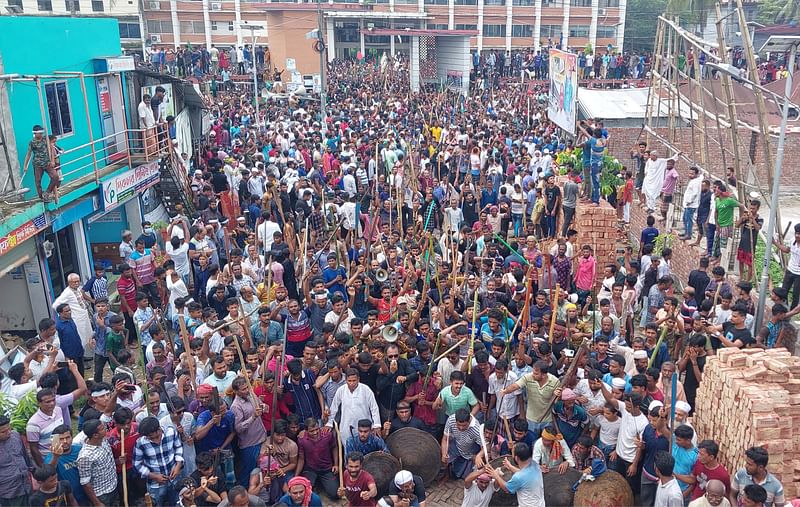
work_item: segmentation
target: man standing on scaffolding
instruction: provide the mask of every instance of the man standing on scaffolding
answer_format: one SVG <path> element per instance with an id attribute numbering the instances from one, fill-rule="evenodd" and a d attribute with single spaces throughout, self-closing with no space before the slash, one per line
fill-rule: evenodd
<path id="1" fill-rule="evenodd" d="M 45 202 L 51 201 L 56 193 L 58 185 L 60 180 L 57 173 L 54 163 L 51 144 L 45 136 L 44 128 L 39 125 L 34 125 L 32 130 L 33 138 L 29 143 L 28 149 L 23 167 L 25 171 L 32 159 L 34 171 L 35 185 L 38 197 Z M 42 181 L 45 171 L 49 175 L 50 181 L 46 191 L 42 191 Z"/>

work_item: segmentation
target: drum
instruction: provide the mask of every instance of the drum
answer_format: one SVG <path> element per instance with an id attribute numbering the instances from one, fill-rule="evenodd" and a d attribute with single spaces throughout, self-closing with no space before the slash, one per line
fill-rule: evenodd
<path id="1" fill-rule="evenodd" d="M 547 473 L 543 474 L 543 479 L 545 499 L 545 504 L 549 507 L 571 507 L 573 504 L 573 495 L 572 487 L 581 477 L 581 472 L 572 467 L 563 474 L 559 474 L 556 469 L 552 469 Z"/>
<path id="2" fill-rule="evenodd" d="M 390 485 L 394 479 L 395 475 L 401 469 L 399 461 L 393 455 L 380 451 L 375 451 L 364 456 L 362 468 L 373 476 L 376 485 L 379 498 L 388 494 Z"/>
<path id="3" fill-rule="evenodd" d="M 500 489 L 492 495 L 491 505 L 501 507 L 514 506 L 518 506 L 516 495 L 508 493 L 501 489 Z M 509 455 L 505 456 L 501 456 L 490 461 L 489 463 L 493 468 L 499 472 L 503 479 L 507 482 L 511 479 L 514 473 L 504 466 L 504 459 L 508 458 L 513 465 L 513 458 Z"/>
<path id="4" fill-rule="evenodd" d="M 634 495 L 627 481 L 623 476 L 616 472 L 608 470 L 593 481 L 586 481 L 580 484 L 574 495 L 573 504 L 576 507 L 632 507 L 634 504 Z"/>
<path id="5" fill-rule="evenodd" d="M 414 428 L 408 427 L 397 430 L 389 435 L 386 441 L 391 453 L 399 460 L 401 468 L 421 477 L 427 488 L 431 486 L 438 475 L 440 469 L 441 447 L 434 437 L 424 431 Z"/>

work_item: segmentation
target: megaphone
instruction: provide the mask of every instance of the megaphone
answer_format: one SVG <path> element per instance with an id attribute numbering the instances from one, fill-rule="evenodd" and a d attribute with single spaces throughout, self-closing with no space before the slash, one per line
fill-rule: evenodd
<path id="1" fill-rule="evenodd" d="M 383 327 L 383 328 L 381 333 L 382 337 L 385 341 L 389 343 L 393 343 L 397 341 L 399 333 L 399 330 L 393 325 L 387 325 Z"/>
<path id="2" fill-rule="evenodd" d="M 376 270 L 376 280 L 379 282 L 384 282 L 388 280 L 388 276 L 389 276 L 387 271 L 381 268 L 380 268 Z"/>

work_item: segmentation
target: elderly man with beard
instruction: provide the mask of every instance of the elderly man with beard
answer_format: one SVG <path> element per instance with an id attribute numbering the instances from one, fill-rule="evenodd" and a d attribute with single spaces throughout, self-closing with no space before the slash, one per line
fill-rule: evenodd
<path id="1" fill-rule="evenodd" d="M 725 496 L 725 486 L 720 480 L 712 479 L 706 483 L 705 489 L 705 493 L 689 503 L 689 507 L 731 507 L 730 501 Z"/>
<path id="2" fill-rule="evenodd" d="M 349 505 L 356 507 L 372 507 L 376 505 L 377 488 L 374 477 L 362 468 L 363 460 L 363 454 L 357 451 L 350 453 L 347 459 L 347 471 L 344 475 L 344 483 L 337 491 L 339 497 L 346 497 Z"/>

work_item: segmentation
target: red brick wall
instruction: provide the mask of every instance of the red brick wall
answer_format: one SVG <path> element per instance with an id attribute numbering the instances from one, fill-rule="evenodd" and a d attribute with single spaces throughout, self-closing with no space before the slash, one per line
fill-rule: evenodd
<path id="1" fill-rule="evenodd" d="M 610 130 L 611 137 L 609 151 L 626 165 L 630 164 L 629 152 L 641 140 L 647 140 L 647 133 L 639 128 L 611 129 Z M 800 158 L 800 135 L 790 134 L 786 137 L 784 161 L 781 178 L 781 186 L 800 188 L 800 165 L 796 163 Z M 762 142 L 757 134 L 754 139 L 750 132 L 741 130 L 738 139 L 740 157 L 749 158 L 752 148 L 758 181 L 762 186 L 767 186 L 767 175 Z M 730 154 L 726 154 L 724 165 L 722 153 L 718 145 L 719 138 L 716 128 L 708 127 L 709 136 L 706 169 L 716 176 L 724 177 L 726 165 L 733 166 L 733 161 Z M 699 152 L 702 148 L 700 129 L 694 129 L 695 144 L 692 144 L 692 128 L 679 128 L 677 132 L 675 144 L 686 156 L 700 162 Z M 669 150 L 660 142 L 650 135 L 649 147 L 659 150 L 662 155 L 670 155 Z M 777 148 L 777 137 L 772 137 L 770 141 L 774 164 Z M 731 146 L 730 138 L 727 130 L 723 129 L 723 141 L 726 146 Z M 669 139 L 668 129 L 655 129 L 660 136 Z M 679 168 L 684 175 L 687 163 L 680 160 Z M 747 175 L 742 175 L 739 179 L 744 180 Z"/>
<path id="2" fill-rule="evenodd" d="M 621 235 L 617 228 L 617 212 L 605 200 L 601 200 L 601 204 L 598 208 L 581 202 L 578 207 L 576 213 L 576 228 L 578 235 L 575 247 L 580 248 L 584 245 L 589 245 L 593 247 L 597 265 L 596 272 L 596 283 L 598 288 L 603 278 L 603 269 L 605 265 L 611 262 L 615 255 L 616 246 L 620 241 Z M 579 251 L 574 253 L 579 256 Z"/>

